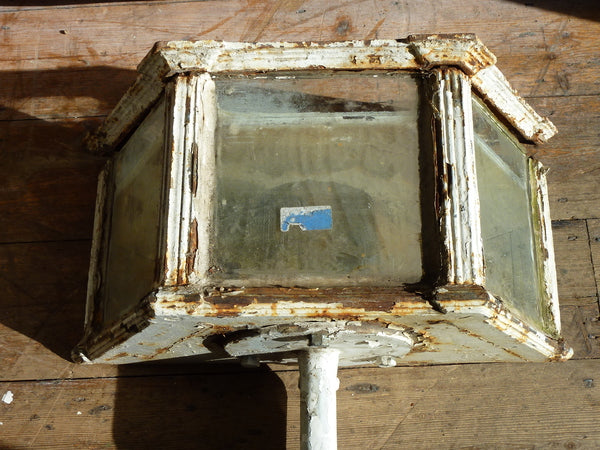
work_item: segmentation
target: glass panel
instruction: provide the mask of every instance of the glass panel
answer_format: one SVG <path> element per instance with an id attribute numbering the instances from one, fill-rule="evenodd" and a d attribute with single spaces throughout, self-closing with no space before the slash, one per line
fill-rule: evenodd
<path id="1" fill-rule="evenodd" d="M 218 105 L 216 231 L 213 272 L 214 279 L 234 285 L 309 285 L 394 284 L 419 281 L 422 275 L 420 236 L 421 218 L 419 202 L 418 79 L 410 75 L 328 74 L 321 78 L 297 75 L 257 78 L 216 79 Z"/>
<path id="2" fill-rule="evenodd" d="M 120 151 L 114 160 L 113 173 L 115 190 L 113 202 L 108 261 L 106 275 L 104 323 L 109 323 L 118 319 L 140 301 L 155 286 L 158 249 L 158 239 L 164 158 L 163 148 L 165 111 L 163 100 L 147 117 Z"/>
<path id="3" fill-rule="evenodd" d="M 480 196 L 481 222 L 486 273 L 486 285 L 489 290 L 508 304 L 517 315 L 543 327 L 539 278 L 535 254 L 535 246 L 528 158 L 518 143 L 508 132 L 489 112 L 479 100 L 475 99 L 473 103 L 473 113 L 478 187 Z"/>

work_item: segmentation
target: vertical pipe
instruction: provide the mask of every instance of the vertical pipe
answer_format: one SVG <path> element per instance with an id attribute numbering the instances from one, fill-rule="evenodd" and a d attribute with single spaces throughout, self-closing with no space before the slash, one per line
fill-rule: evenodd
<path id="1" fill-rule="evenodd" d="M 314 347 L 300 353 L 299 358 L 300 375 L 299 380 L 301 412 L 301 450 L 335 450 L 337 446 L 336 403 L 336 392 L 339 387 L 339 382 L 337 375 L 339 356 L 339 350 L 319 347 Z"/>

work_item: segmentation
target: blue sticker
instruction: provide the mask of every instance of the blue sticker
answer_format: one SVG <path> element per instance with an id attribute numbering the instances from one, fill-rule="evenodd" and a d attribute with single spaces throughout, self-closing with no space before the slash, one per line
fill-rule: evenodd
<path id="1" fill-rule="evenodd" d="M 282 232 L 287 232 L 291 226 L 298 226 L 302 231 L 319 230 L 328 230 L 332 229 L 332 211 L 331 206 L 305 206 L 301 207 L 282 207 L 280 210 L 280 228 Z"/>

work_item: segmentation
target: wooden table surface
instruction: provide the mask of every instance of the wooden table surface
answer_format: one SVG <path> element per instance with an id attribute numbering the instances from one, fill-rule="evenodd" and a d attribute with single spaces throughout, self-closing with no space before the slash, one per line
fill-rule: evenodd
<path id="1" fill-rule="evenodd" d="M 135 79 L 135 67 L 155 41 L 188 39 L 259 40 L 337 40 L 405 37 L 410 34 L 471 32 L 476 33 L 498 58 L 498 66 L 518 91 L 540 114 L 549 116 L 560 131 L 547 145 L 529 148 L 550 168 L 549 183 L 564 334 L 575 351 L 575 358 L 567 363 L 454 365 L 427 367 L 341 369 L 338 399 L 339 448 L 600 448 L 600 364 L 598 292 L 600 265 L 600 5 L 593 1 L 441 0 L 435 2 L 374 0 L 354 1 L 246 0 L 90 2 L 29 0 L 1 3 L 0 19 L 0 397 L 11 390 L 14 401 L 0 404 L 0 448 L 123 448 L 298 448 L 299 439 L 299 400 L 296 372 L 276 367 L 245 371 L 236 365 L 82 366 L 69 362 L 69 351 L 81 336 L 97 174 L 105 160 L 87 153 L 81 143 L 86 133 L 97 126 Z"/>

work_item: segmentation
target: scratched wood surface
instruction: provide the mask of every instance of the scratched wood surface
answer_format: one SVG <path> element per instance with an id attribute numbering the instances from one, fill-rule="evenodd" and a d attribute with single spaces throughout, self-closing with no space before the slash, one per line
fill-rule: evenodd
<path id="1" fill-rule="evenodd" d="M 89 2 L 30 0 L 0 5 L 0 398 L 8 389 L 15 394 L 12 404 L 0 403 L 0 448 L 296 448 L 298 440 L 298 398 L 296 374 L 274 366 L 272 371 L 245 372 L 235 366 L 161 365 L 125 367 L 73 365 L 68 353 L 81 334 L 96 180 L 103 159 L 87 154 L 80 143 L 87 132 L 97 126 L 135 78 L 135 67 L 155 41 L 186 39 L 265 40 L 329 40 L 395 38 L 414 33 L 475 32 L 498 57 L 498 65 L 514 86 L 542 114 L 549 116 L 560 131 L 546 146 L 529 148 L 549 167 L 549 183 L 564 334 L 575 351 L 576 362 L 542 365 L 488 365 L 342 370 L 338 407 L 340 448 L 558 447 L 600 448 L 600 377 L 592 382 L 600 367 L 598 288 L 600 277 L 600 90 L 598 46 L 600 7 L 591 1 L 445 0 L 434 2 L 405 1 L 248 0 Z"/>
<path id="2" fill-rule="evenodd" d="M 338 437 L 340 449 L 523 448 L 599 448 L 600 429 L 597 425 L 600 391 L 594 378 L 599 368 L 596 360 L 581 360 L 558 364 L 498 364 L 385 369 L 373 368 L 340 371 Z M 299 401 L 297 372 L 245 371 L 235 373 L 223 368 L 210 374 L 150 376 L 120 376 L 115 378 L 0 382 L 0 390 L 13 392 L 13 403 L 2 406 L 1 448 L 153 448 L 194 449 L 299 448 Z"/>

